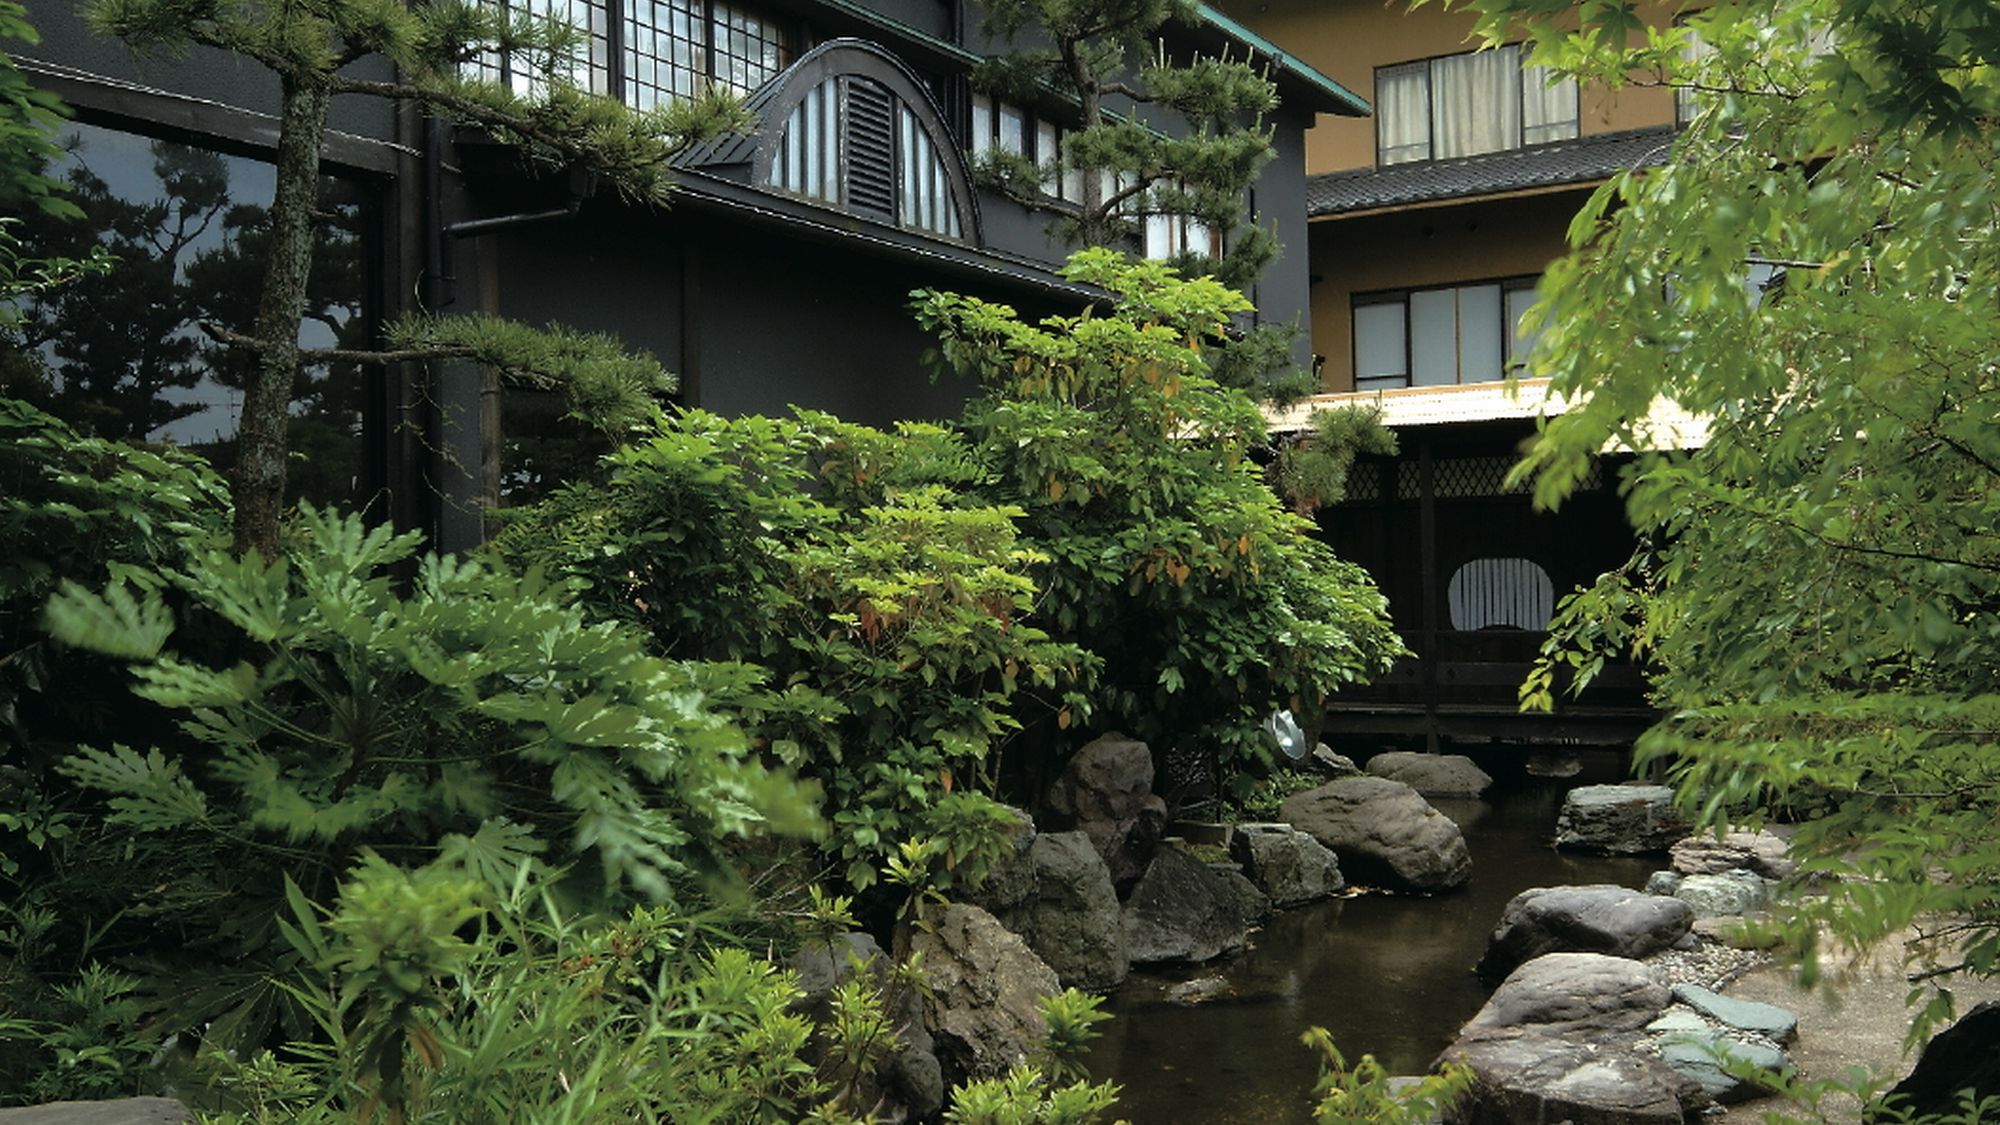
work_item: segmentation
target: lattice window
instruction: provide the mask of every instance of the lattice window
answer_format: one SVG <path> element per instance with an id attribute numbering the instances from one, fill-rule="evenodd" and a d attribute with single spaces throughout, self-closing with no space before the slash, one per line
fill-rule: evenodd
<path id="1" fill-rule="evenodd" d="M 608 0 L 484 0 L 510 18 L 552 19 L 566 22 L 583 33 L 585 42 L 567 63 L 568 79 L 579 87 L 603 96 L 612 93 L 611 56 L 609 34 L 611 15 Z M 542 77 L 549 60 L 536 60 L 518 52 L 510 54 L 489 50 L 467 65 L 467 77 L 502 83 L 522 97 L 541 93 Z M 552 69 L 562 74 L 563 64 L 558 64 Z"/>
<path id="2" fill-rule="evenodd" d="M 1505 480 L 1517 459 L 1506 456 L 1462 458 L 1441 458 L 1434 462 L 1435 495 L 1441 499 L 1454 499 L 1516 495 L 1526 495 L 1531 488 L 1525 484 L 1506 487 Z M 1420 463 L 1413 460 L 1398 463 L 1398 499 L 1415 500 L 1421 496 Z M 1578 486 L 1581 491 L 1602 489 L 1603 481 L 1600 467 L 1594 463 Z"/>
<path id="3" fill-rule="evenodd" d="M 636 108 L 649 109 L 674 98 L 692 97 L 712 83 L 745 95 L 781 71 L 791 57 L 789 38 L 778 23 L 749 9 L 713 0 L 627 0 L 629 13 L 623 24 L 624 42 L 625 100 Z"/>

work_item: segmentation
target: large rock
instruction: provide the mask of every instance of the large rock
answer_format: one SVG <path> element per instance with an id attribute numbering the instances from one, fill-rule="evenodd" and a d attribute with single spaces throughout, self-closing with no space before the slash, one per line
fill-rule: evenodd
<path id="1" fill-rule="evenodd" d="M 1006 830 L 1008 848 L 991 865 L 979 887 L 956 890 L 953 897 L 1003 917 L 1009 912 L 1028 903 L 1036 894 L 1037 882 L 1030 851 L 1037 837 L 1036 827 L 1031 816 L 1024 810 L 1009 806 L 1010 821 Z"/>
<path id="2" fill-rule="evenodd" d="M 1973 1008 L 1951 1027 L 1937 1034 L 1925 1047 L 1913 1071 L 1889 1092 L 1892 1104 L 1911 1111 L 1918 1117 L 1956 1111 L 1960 1108 L 1960 1091 L 1970 1090 L 1976 1100 L 2000 1095 L 2000 1001 L 1988 1001 Z"/>
<path id="3" fill-rule="evenodd" d="M 1699 1120 L 1705 1101 L 1699 1086 L 1655 1057 L 1637 1051 L 1624 1041 L 1582 1041 L 1527 1028 L 1474 1032 L 1447 1049 L 1443 1058 L 1469 1066 L 1475 1078 L 1472 1087 L 1446 1117 L 1456 1125 L 1516 1125 L 1563 1122 L 1573 1125 L 1678 1125 Z"/>
<path id="4" fill-rule="evenodd" d="M 1532 1026 L 1554 1035 L 1587 1036 L 1639 1031 L 1659 1016 L 1671 997 L 1646 966 L 1635 960 L 1592 953 L 1549 953 L 1536 958 L 1515 969 L 1496 989 L 1484 1007 L 1465 1026 L 1465 1032 Z"/>
<path id="5" fill-rule="evenodd" d="M 1203 962 L 1245 946 L 1254 903 L 1246 902 L 1241 890 L 1224 876 L 1171 843 L 1158 849 L 1146 872 L 1134 888 L 1123 909 L 1124 946 L 1133 963 Z"/>
<path id="6" fill-rule="evenodd" d="M 1281 805 L 1280 819 L 1309 834 L 1335 853 L 1350 880 L 1422 892 L 1444 890 L 1464 884 L 1471 875 L 1471 859 L 1456 823 L 1435 810 L 1411 786 L 1384 778 L 1364 776 L 1336 780 L 1292 796 Z"/>
<path id="7" fill-rule="evenodd" d="M 942 1109 L 945 1091 L 940 1064 L 934 1053 L 934 1040 L 925 1024 L 923 1001 L 917 990 L 892 986 L 888 961 L 871 935 L 855 932 L 805 944 L 789 961 L 797 975 L 800 997 L 792 1006 L 821 1028 L 808 1046 L 807 1059 L 817 1062 L 831 1049 L 822 1032 L 832 1015 L 832 996 L 836 989 L 857 973 L 873 975 L 883 996 L 885 1013 L 897 1030 L 897 1040 L 879 1070 L 863 1075 L 859 1101 L 875 1107 L 875 1116 L 884 1122 L 929 1119 Z"/>
<path id="8" fill-rule="evenodd" d="M 1672 869 L 1683 875 L 1721 874 L 1736 870 L 1746 870 L 1769 879 L 1782 880 L 1797 872 L 1797 863 L 1789 857 L 1787 841 L 1768 831 L 1729 830 L 1718 837 L 1712 833 L 1689 836 L 1674 843 L 1669 851 Z"/>
<path id="9" fill-rule="evenodd" d="M 1695 984 L 1684 983 L 1673 986 L 1672 993 L 1675 1000 L 1711 1020 L 1732 1029 L 1751 1033 L 1781 1045 L 1791 1042 L 1796 1037 L 1798 1020 L 1795 1014 L 1776 1005 L 1727 997 Z"/>
<path id="10" fill-rule="evenodd" d="M 1762 877 L 1743 870 L 1720 874 L 1682 875 L 1672 892 L 1673 896 L 1689 906 L 1697 918 L 1711 918 L 1749 914 L 1762 910 L 1769 900 L 1768 885 Z"/>
<path id="11" fill-rule="evenodd" d="M 1433 754 L 1410 751 L 1390 751 L 1369 759 L 1367 770 L 1370 774 L 1406 783 L 1425 797 L 1479 797 L 1492 784 L 1493 778 L 1480 769 L 1470 758 L 1460 755 Z"/>
<path id="12" fill-rule="evenodd" d="M 160 1097 L 136 1097 L 98 1101 L 68 1101 L 11 1109 L 0 1109 L 0 1121 L 10 1125 L 190 1125 L 195 1120 L 188 1108 L 175 1099 Z"/>
<path id="13" fill-rule="evenodd" d="M 1523 963 L 1550 952 L 1591 952 L 1626 958 L 1643 958 L 1670 948 L 1688 934 L 1695 915 L 1688 905 L 1674 898 L 1640 893 L 1612 884 L 1528 889 L 1509 901 L 1476 969 L 1488 982 L 1502 978 Z"/>
<path id="14" fill-rule="evenodd" d="M 1275 907 L 1290 907 L 1328 897 L 1346 886 L 1334 854 L 1314 838 L 1286 823 L 1250 823 L 1237 826 L 1231 842 L 1231 854 L 1243 867 L 1248 877 L 1268 896 Z"/>
<path id="15" fill-rule="evenodd" d="M 1324 743 L 1318 743 L 1304 764 L 1326 777 L 1333 778 L 1356 776 L 1363 772 L 1357 764 L 1350 758 L 1334 751 Z"/>
<path id="16" fill-rule="evenodd" d="M 955 902 L 933 916 L 930 927 L 918 931 L 910 941 L 911 952 L 921 953 L 929 987 L 923 1002 L 925 1024 L 933 1035 L 935 1052 L 947 1087 L 971 1079 L 998 1078 L 1036 1052 L 1048 1030 L 1039 1003 L 1061 990 L 1057 975 L 1020 939 L 985 910 Z"/>
<path id="17" fill-rule="evenodd" d="M 1165 801 L 1153 794 L 1154 764 L 1148 744 L 1114 733 L 1099 737 L 1077 751 L 1046 795 L 1051 827 L 1083 830 L 1106 863 L 1115 885 L 1126 886 L 1144 871 L 1167 823 Z"/>
<path id="18" fill-rule="evenodd" d="M 1560 848 L 1624 855 L 1663 853 L 1685 834 L 1686 827 L 1672 808 L 1672 791 L 1664 786 L 1626 785 L 1597 785 L 1575 788 L 1568 793 L 1558 819 L 1555 844 Z"/>
<path id="19" fill-rule="evenodd" d="M 1109 990 L 1125 980 L 1129 965 L 1124 943 L 1121 911 L 1107 866 L 1083 832 L 1044 833 L 1036 837 L 1028 851 L 1032 896 L 1002 918 L 1056 973 L 1063 985 L 1096 991 Z"/>

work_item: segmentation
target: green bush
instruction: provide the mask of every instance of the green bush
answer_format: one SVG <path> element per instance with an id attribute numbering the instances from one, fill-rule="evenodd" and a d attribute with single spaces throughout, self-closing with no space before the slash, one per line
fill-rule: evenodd
<path id="1" fill-rule="evenodd" d="M 1019 542 L 1013 509 L 965 499 L 960 490 L 981 476 L 963 438 L 934 426 L 908 425 L 891 434 L 805 411 L 793 419 L 729 419 L 694 410 L 666 423 L 655 436 L 613 456 L 608 483 L 575 485 L 517 520 L 496 546 L 508 559 L 576 579 L 591 610 L 646 627 L 659 651 L 754 662 L 760 678 L 726 700 L 771 756 L 825 785 L 835 850 L 850 885 L 868 887 L 900 841 L 945 830 L 937 815 L 993 819 L 952 797 L 993 790 L 995 758 L 1022 715 L 1088 707 L 1081 690 L 1096 666 L 1080 645 L 1052 642 L 1035 621 L 1037 555 Z"/>
<path id="2" fill-rule="evenodd" d="M 1053 636 L 1093 652 L 1104 664 L 1089 693 L 1090 712 L 1073 711 L 1063 719 L 1139 736 L 1161 754 L 1168 746 L 1194 751 L 1225 773 L 1269 755 L 1259 724 L 1277 708 L 1312 714 L 1330 691 L 1383 670 L 1404 650 L 1386 620 L 1386 602 L 1364 572 L 1307 535 L 1311 524 L 1285 510 L 1250 454 L 1266 438 L 1262 417 L 1250 397 L 1211 379 L 1210 360 L 1232 317 L 1250 308 L 1242 296 L 1210 279 L 1182 280 L 1160 263 L 1132 263 L 1106 250 L 1075 254 L 1065 276 L 1111 292 L 1107 306 L 1027 324 L 1011 308 L 960 295 L 927 291 L 917 294 L 918 319 L 940 335 L 942 362 L 986 387 L 965 413 L 963 428 L 987 475 L 979 493 L 992 503 L 1020 509 L 1023 543 L 1047 559 L 1035 568 L 1041 620 Z"/>
<path id="3" fill-rule="evenodd" d="M 32 781 L 69 817 L 57 860 L 19 881 L 3 968 L 17 993 L 54 993 L 86 963 L 79 951 L 142 969 L 133 1001 L 159 1035 L 202 1028 L 203 1041 L 230 1050 L 259 1046 L 273 1021 L 300 1035 L 302 1013 L 278 983 L 290 959 L 276 927 L 289 882 L 321 902 L 359 855 L 415 867 L 442 856 L 488 886 L 505 886 L 522 866 L 563 871 L 562 893 L 583 906 L 613 906 L 633 896 L 666 901 L 727 861 L 720 850 L 732 836 L 815 831 L 812 793 L 755 760 L 743 736 L 710 705 L 710 685 L 736 691 L 740 671 L 649 656 L 635 630 L 585 620 L 560 586 L 477 562 L 423 558 L 404 592 L 388 573 L 412 560 L 416 538 L 365 528 L 359 518 L 306 509 L 293 526 L 284 557 L 272 562 L 193 545 L 176 569 L 128 570 L 100 593 L 66 582 L 47 608 L 48 625 L 63 643 L 129 662 L 132 704 L 157 717 L 146 744 L 73 745 Z M 35 910 L 57 913 L 65 939 L 26 943 L 18 920 Z M 27 1038 L 0 1068 L 17 1076 L 56 1061 Z"/>

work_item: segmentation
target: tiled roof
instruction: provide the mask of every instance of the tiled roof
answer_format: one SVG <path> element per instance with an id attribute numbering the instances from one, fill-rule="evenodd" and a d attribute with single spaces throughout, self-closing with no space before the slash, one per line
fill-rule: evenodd
<path id="1" fill-rule="evenodd" d="M 1675 132 L 1662 128 L 1587 137 L 1569 141 L 1458 159 L 1325 174 L 1307 178 L 1307 208 L 1310 217 L 1330 216 L 1382 207 L 1452 199 L 1542 187 L 1592 182 L 1627 168 L 1660 164 L 1666 160 Z"/>

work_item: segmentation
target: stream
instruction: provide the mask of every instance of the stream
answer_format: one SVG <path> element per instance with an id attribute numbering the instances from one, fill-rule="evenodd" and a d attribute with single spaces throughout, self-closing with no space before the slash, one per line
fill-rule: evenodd
<path id="1" fill-rule="evenodd" d="M 1475 756 L 1498 781 L 1483 800 L 1434 799 L 1432 804 L 1459 824 L 1474 862 L 1473 876 L 1466 888 L 1431 897 L 1366 894 L 1278 912 L 1252 935 L 1252 949 L 1222 961 L 1165 972 L 1135 972 L 1106 1005 L 1116 1018 L 1105 1024 L 1088 1060 L 1093 1080 L 1115 1080 L 1123 1089 L 1114 1115 L 1142 1125 L 1266 1125 L 1310 1121 L 1309 1096 L 1320 1062 L 1298 1039 L 1309 1026 L 1326 1026 L 1350 1063 L 1371 1053 L 1393 1074 L 1422 1074 L 1488 995 L 1471 971 L 1507 901 L 1527 887 L 1600 883 L 1640 887 L 1661 860 L 1560 854 L 1549 846 L 1564 794 L 1574 786 L 1624 780 L 1616 753 L 1584 753 L 1584 773 L 1566 779 L 1529 778 L 1521 768 L 1527 754 L 1516 750 Z M 1229 982 L 1226 996 L 1186 1006 L 1164 999 L 1166 987 L 1193 978 L 1219 975 Z"/>

